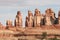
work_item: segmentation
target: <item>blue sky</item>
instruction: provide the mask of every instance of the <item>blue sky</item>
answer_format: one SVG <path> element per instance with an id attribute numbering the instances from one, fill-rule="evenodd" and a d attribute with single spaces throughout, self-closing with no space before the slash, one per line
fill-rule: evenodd
<path id="1" fill-rule="evenodd" d="M 21 12 L 23 16 L 23 25 L 24 27 L 25 17 L 26 17 L 28 13 L 27 14 L 28 10 L 30 10 L 32 11 L 33 14 L 36 7 L 37 8 L 42 12 L 40 13 L 44 13 L 47 8 L 52 8 L 52 9 L 55 13 L 57 18 L 58 12 L 60 9 L 60 0 L 0 0 L 0 21 L 4 26 L 6 22 L 6 20 L 12 20 L 14 24 L 14 20 L 17 13 L 17 11 L 21 11 Z"/>

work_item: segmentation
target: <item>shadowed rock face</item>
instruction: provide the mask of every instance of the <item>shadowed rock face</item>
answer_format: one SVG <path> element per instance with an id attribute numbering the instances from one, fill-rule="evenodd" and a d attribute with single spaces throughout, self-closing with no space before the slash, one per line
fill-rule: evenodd
<path id="1" fill-rule="evenodd" d="M 16 28 L 17 27 L 21 27 L 22 25 L 22 16 L 20 12 L 21 11 L 18 11 L 16 16 L 15 23 Z"/>
<path id="2" fill-rule="evenodd" d="M 60 16 L 60 10 L 58 13 L 58 16 Z"/>
<path id="3" fill-rule="evenodd" d="M 60 10 L 58 14 L 58 17 L 59 21 L 58 19 L 59 23 L 60 25 Z"/>
<path id="4" fill-rule="evenodd" d="M 26 16 L 25 26 L 28 27 L 28 17 Z"/>

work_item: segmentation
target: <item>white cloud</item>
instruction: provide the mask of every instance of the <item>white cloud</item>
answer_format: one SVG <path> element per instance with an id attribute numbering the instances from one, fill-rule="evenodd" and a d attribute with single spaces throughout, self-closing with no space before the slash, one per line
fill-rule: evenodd
<path id="1" fill-rule="evenodd" d="M 18 5 L 23 6 L 40 6 L 51 5 L 60 5 L 60 0 L 24 0 L 19 2 L 22 2 Z"/>
<path id="2" fill-rule="evenodd" d="M 17 6 L 18 7 L 31 6 L 39 6 L 52 5 L 60 5 L 60 0 L 0 0 L 0 6 L 5 6 L 9 7 L 9 6 L 13 7 Z"/>
<path id="3" fill-rule="evenodd" d="M 17 2 L 19 1 L 15 0 L 0 0 L 0 6 L 17 6 Z"/>

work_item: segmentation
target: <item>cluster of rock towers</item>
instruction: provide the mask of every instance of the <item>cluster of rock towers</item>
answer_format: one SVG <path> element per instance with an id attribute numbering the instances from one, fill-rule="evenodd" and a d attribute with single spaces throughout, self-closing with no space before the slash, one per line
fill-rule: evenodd
<path id="1" fill-rule="evenodd" d="M 52 9 L 47 9 L 45 12 L 45 14 L 41 14 L 41 12 L 37 9 L 35 9 L 34 17 L 31 11 L 29 9 L 28 14 L 28 16 L 26 16 L 26 20 L 25 24 L 27 25 L 24 26 L 29 27 L 41 27 L 43 25 L 49 26 L 57 24 L 60 24 L 60 10 L 58 13 L 58 18 L 55 17 L 55 14 Z"/>
<path id="2" fill-rule="evenodd" d="M 45 10 L 45 14 L 41 14 L 41 12 L 37 9 L 35 9 L 35 12 L 33 16 L 33 14 L 29 9 L 28 14 L 28 16 L 26 16 L 25 27 L 30 27 L 28 28 L 35 27 L 40 27 L 44 25 L 49 26 L 57 24 L 60 25 L 60 10 L 58 13 L 58 18 L 55 17 L 55 14 L 53 10 L 49 8 L 50 9 Z M 18 11 L 16 17 L 14 21 L 14 27 L 22 27 L 23 26 L 23 22 L 21 13 L 22 12 Z M 13 27 L 12 22 L 11 20 L 7 20 L 6 23 L 6 28 Z M 0 22 L 0 27 L 3 28 L 1 23 Z"/>

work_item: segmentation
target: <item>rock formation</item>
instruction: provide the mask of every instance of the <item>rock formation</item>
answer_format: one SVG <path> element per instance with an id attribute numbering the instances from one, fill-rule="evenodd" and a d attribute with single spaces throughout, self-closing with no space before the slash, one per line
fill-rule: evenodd
<path id="1" fill-rule="evenodd" d="M 42 16 L 41 15 L 39 10 L 37 9 L 35 9 L 34 20 L 34 27 L 40 27 L 41 21 Z"/>
<path id="2" fill-rule="evenodd" d="M 48 9 L 44 12 L 46 13 L 46 18 L 45 16 L 46 20 L 46 25 L 50 25 L 54 24 L 55 16 L 54 12 L 50 9 Z"/>
<path id="3" fill-rule="evenodd" d="M 25 20 L 25 27 L 24 28 L 22 23 L 23 23 L 22 16 L 20 11 L 18 11 L 15 20 L 14 20 L 14 25 L 12 25 L 12 21 L 11 20 L 8 20 L 6 21 L 6 26 L 2 25 L 0 21 L 0 37 L 2 38 L 2 37 L 6 37 L 7 38 L 7 37 L 18 37 L 21 38 L 21 37 L 26 38 L 29 37 L 29 38 L 32 37 L 32 36 L 36 38 L 37 34 L 40 40 L 40 36 L 43 32 L 46 32 L 49 37 L 49 35 L 51 36 L 59 35 L 60 36 L 60 31 L 59 30 L 60 30 L 60 11 L 58 12 L 58 18 L 55 17 L 55 14 L 52 9 L 50 8 L 45 11 L 45 14 L 41 14 L 41 12 L 38 9 L 35 9 L 35 12 L 33 16 L 33 13 L 30 10 L 28 11 L 28 15 L 26 16 L 26 20 Z M 29 36 L 31 36 L 29 37 Z M 51 34 L 51 35 L 50 35 Z M 24 37 L 25 36 L 25 37 Z"/>
<path id="4" fill-rule="evenodd" d="M 58 14 L 58 20 L 60 25 L 60 10 Z"/>
<path id="5" fill-rule="evenodd" d="M 12 23 L 12 21 L 11 20 L 7 20 L 6 23 L 7 28 L 9 28 L 13 26 Z"/>
<path id="6" fill-rule="evenodd" d="M 59 34 L 60 35 L 59 29 L 60 30 L 60 11 L 58 12 L 58 18 L 55 17 L 55 14 L 52 9 L 49 8 L 49 9 L 48 9 L 45 11 L 45 14 L 41 14 L 41 12 L 38 9 L 35 9 L 35 12 L 34 15 L 32 13 L 30 10 L 28 11 L 28 16 L 26 16 L 26 20 L 25 20 L 25 27 L 24 28 L 20 28 L 23 27 L 23 24 L 22 23 L 24 22 L 22 21 L 22 15 L 21 15 L 21 12 L 19 11 L 17 12 L 16 18 L 15 18 L 14 25 L 12 25 L 12 21 L 11 20 L 8 20 L 6 21 L 6 27 L 4 26 L 0 23 L 0 36 L 7 36 L 8 35 L 9 38 L 9 35 L 13 35 L 13 34 L 15 35 L 16 33 L 18 36 L 21 36 L 24 35 L 26 37 L 27 35 L 30 36 L 32 34 L 32 35 L 35 35 L 35 36 L 41 34 L 42 32 L 47 32 L 50 35 L 50 34 L 54 34 L 55 35 L 55 34 Z M 25 27 L 27 27 L 25 28 Z M 3 29 L 5 29 L 3 30 Z M 11 33 L 9 34 L 9 33 Z M 35 34 L 37 34 L 35 35 Z M 53 31 L 52 31 L 53 30 Z M 6 34 L 5 33 L 6 33 Z M 1 35 L 2 34 L 2 35 Z"/>
<path id="7" fill-rule="evenodd" d="M 28 17 L 26 15 L 25 26 L 26 27 L 28 27 Z"/>
<path id="8" fill-rule="evenodd" d="M 25 26 L 29 27 L 33 27 L 33 15 L 31 11 L 29 9 L 28 14 L 28 16 L 26 16 L 26 23 L 27 25 Z"/>
<path id="9" fill-rule="evenodd" d="M 14 23 L 16 27 L 22 27 L 22 16 L 20 11 L 18 11 L 16 16 L 15 23 Z"/>
<path id="10" fill-rule="evenodd" d="M 26 29 L 28 27 L 30 28 L 39 27 L 37 28 L 41 27 L 42 29 L 45 28 L 48 29 L 46 28 L 50 29 L 49 28 L 53 29 L 57 26 L 55 25 L 59 23 L 60 25 L 60 12 L 59 10 L 58 17 L 57 19 L 55 16 L 55 14 L 51 8 L 50 8 L 46 10 L 45 13 L 46 14 L 41 14 L 41 12 L 37 9 L 35 9 L 35 11 L 34 16 L 30 10 L 28 12 L 28 16 L 26 16 L 25 25 Z M 11 20 L 7 20 L 6 23 L 7 28 L 6 26 L 7 30 L 9 28 L 10 29 L 14 29 L 16 31 L 17 30 L 21 30 L 18 28 L 23 26 L 22 22 L 23 24 L 22 20 L 22 16 L 20 11 L 18 11 L 14 22 L 14 26 L 12 25 L 12 21 Z M 0 22 L 0 29 L 3 29 L 4 28 L 2 24 Z M 45 26 L 46 27 L 44 27 L 44 26 Z M 49 27 L 48 28 L 48 26 L 49 26 Z M 50 26 L 51 26 L 51 27 L 50 28 Z M 55 27 L 54 28 L 54 26 L 55 26 Z"/>
<path id="11" fill-rule="evenodd" d="M 41 26 L 45 25 L 45 14 L 41 14 Z"/>
<path id="12" fill-rule="evenodd" d="M 5 29 L 5 28 L 1 23 L 0 21 L 0 30 Z"/>

